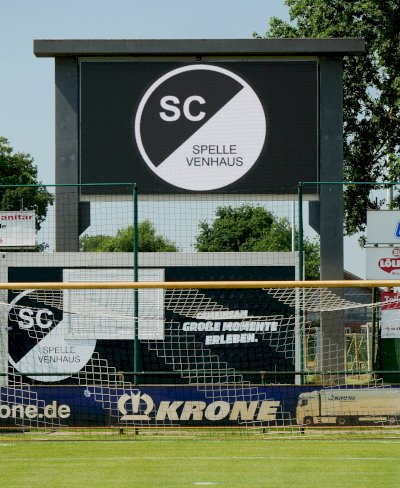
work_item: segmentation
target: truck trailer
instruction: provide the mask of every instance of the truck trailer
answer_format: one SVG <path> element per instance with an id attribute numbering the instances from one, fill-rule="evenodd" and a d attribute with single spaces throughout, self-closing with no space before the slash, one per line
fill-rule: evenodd
<path id="1" fill-rule="evenodd" d="M 393 425 L 397 424 L 400 419 L 400 388 L 376 388 L 323 389 L 302 393 L 299 396 L 296 411 L 296 420 L 298 425 L 304 425 L 309 426 L 321 424 L 335 424 L 339 426 L 354 425 L 361 423 L 371 423 L 386 422 Z"/>

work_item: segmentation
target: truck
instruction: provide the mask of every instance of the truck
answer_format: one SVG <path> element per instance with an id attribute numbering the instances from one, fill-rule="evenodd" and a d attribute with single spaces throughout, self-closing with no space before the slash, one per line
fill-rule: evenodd
<path id="1" fill-rule="evenodd" d="M 334 424 L 339 426 L 356 425 L 362 423 L 372 423 L 383 422 L 394 425 L 397 425 L 400 419 L 400 388 L 380 387 L 374 388 L 356 388 L 340 389 L 330 388 L 301 393 L 299 396 L 296 409 L 296 420 L 298 425 L 307 426 L 311 426 L 321 424 Z"/>

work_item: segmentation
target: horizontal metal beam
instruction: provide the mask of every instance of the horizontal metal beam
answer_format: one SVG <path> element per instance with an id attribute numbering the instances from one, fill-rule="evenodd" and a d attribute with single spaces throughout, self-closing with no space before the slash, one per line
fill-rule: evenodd
<path id="1" fill-rule="evenodd" d="M 0 283 L 0 289 L 7 290 L 46 290 L 69 289 L 142 289 L 147 288 L 158 289 L 187 289 L 191 288 L 200 289 L 228 289 L 285 288 L 375 288 L 380 287 L 389 288 L 400 287 L 400 280 L 343 280 L 305 281 L 263 281 L 185 281 L 163 282 L 77 282 L 8 282 Z"/>
<path id="2" fill-rule="evenodd" d="M 34 40 L 34 53 L 36 57 L 79 56 L 158 56 L 195 55 L 199 56 L 216 55 L 257 56 L 280 55 L 327 56 L 362 55 L 365 51 L 365 40 L 361 38 L 332 38 L 328 39 L 146 39 L 132 39 L 112 40 L 104 39 Z"/>

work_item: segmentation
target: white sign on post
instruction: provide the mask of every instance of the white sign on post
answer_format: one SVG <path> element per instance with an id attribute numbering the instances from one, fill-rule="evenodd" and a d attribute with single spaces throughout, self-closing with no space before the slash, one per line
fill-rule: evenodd
<path id="1" fill-rule="evenodd" d="M 394 247 L 375 247 L 371 248 L 366 248 L 366 279 L 377 280 L 391 280 L 389 279 L 400 280 L 400 248 Z"/>
<path id="2" fill-rule="evenodd" d="M 396 244 L 400 245 L 400 211 L 390 210 L 367 210 L 367 244 Z"/>
<path id="3" fill-rule="evenodd" d="M 0 248 L 31 247 L 35 246 L 35 211 L 0 211 Z"/>
<path id="4" fill-rule="evenodd" d="M 381 295 L 381 300 L 383 303 L 381 309 L 381 318 L 380 322 L 381 330 L 381 338 L 396 339 L 400 338 L 400 303 L 399 299 L 400 297 L 399 293 L 387 292 L 382 292 Z"/>

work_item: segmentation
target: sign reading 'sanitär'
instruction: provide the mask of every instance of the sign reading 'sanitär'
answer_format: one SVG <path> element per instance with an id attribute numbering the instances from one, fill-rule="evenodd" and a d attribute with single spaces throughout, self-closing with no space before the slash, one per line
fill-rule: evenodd
<path id="1" fill-rule="evenodd" d="M 80 63 L 81 92 L 80 171 L 81 183 L 109 183 L 136 182 L 140 193 L 174 193 L 197 192 L 230 193 L 279 193 L 296 192 L 298 181 L 318 181 L 318 73 L 316 61 L 237 61 L 213 63 L 198 63 L 135 61 L 109 62 L 105 61 Z M 82 188 L 85 194 L 96 190 L 92 188 Z"/>

